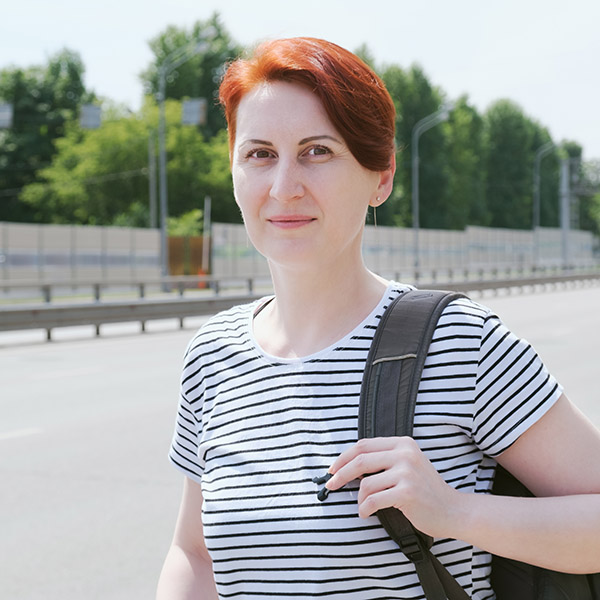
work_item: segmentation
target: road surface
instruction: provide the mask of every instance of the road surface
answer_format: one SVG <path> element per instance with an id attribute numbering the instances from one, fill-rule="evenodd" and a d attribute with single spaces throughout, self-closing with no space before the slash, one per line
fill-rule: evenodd
<path id="1" fill-rule="evenodd" d="M 118 326 L 96 340 L 89 329 L 57 331 L 54 343 L 44 343 L 41 331 L 0 336 L 0 520 L 0 597 L 9 600 L 132 600 L 153 598 L 158 574 L 172 534 L 181 488 L 181 478 L 166 460 L 178 395 L 178 380 L 181 356 L 197 322 L 181 332 L 173 324 L 155 325 L 155 331 L 139 335 L 137 326 Z M 600 401 L 596 376 L 600 363 L 600 287 L 509 296 L 487 296 L 475 298 L 497 311 L 514 331 L 531 341 L 573 400 L 600 427 Z"/>

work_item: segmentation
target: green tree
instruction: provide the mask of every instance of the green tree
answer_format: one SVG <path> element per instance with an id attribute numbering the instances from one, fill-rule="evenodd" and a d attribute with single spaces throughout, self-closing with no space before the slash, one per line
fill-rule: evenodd
<path id="1" fill-rule="evenodd" d="M 591 230 L 596 236 L 600 236 L 600 192 L 596 192 L 593 196 L 590 197 L 589 204 L 589 212 L 592 224 Z"/>
<path id="2" fill-rule="evenodd" d="M 148 198 L 148 187 L 145 170 L 148 165 L 148 129 L 143 121 L 133 118 L 113 118 L 108 114 L 99 130 L 83 131 L 76 122 L 70 122 L 65 136 L 56 142 L 57 153 L 51 165 L 39 171 L 42 181 L 27 186 L 22 193 L 22 200 L 30 206 L 36 221 L 40 222 L 108 225 L 129 211 L 132 205 Z"/>
<path id="3" fill-rule="evenodd" d="M 448 199 L 444 208 L 446 224 L 451 229 L 463 229 L 468 225 L 487 225 L 490 219 L 485 196 L 485 167 L 483 157 L 484 151 L 483 120 L 475 108 L 469 105 L 467 97 L 463 96 L 456 103 L 444 128 L 447 141 L 448 171 Z"/>
<path id="4" fill-rule="evenodd" d="M 357 56 L 366 64 L 377 73 L 378 71 L 375 58 L 367 44 L 363 43 L 357 48 L 352 52 Z"/>
<path id="5" fill-rule="evenodd" d="M 203 232 L 203 211 L 200 209 L 194 209 L 178 217 L 169 217 L 168 224 L 168 232 L 169 236 L 184 237 L 201 236 Z"/>
<path id="6" fill-rule="evenodd" d="M 419 120 L 438 110 L 442 102 L 442 93 L 432 86 L 422 69 L 414 64 L 407 72 L 394 64 L 384 69 L 382 77 L 396 105 L 397 115 L 397 136 L 398 151 L 395 190 L 390 199 L 388 210 L 393 214 L 385 213 L 386 221 L 390 220 L 397 225 L 409 225 L 412 221 L 410 192 L 412 179 L 411 164 L 412 151 L 411 142 L 413 128 Z M 426 228 L 448 228 L 449 224 L 445 211 L 448 201 L 448 166 L 445 134 L 443 128 L 435 127 L 422 135 L 419 141 L 419 156 L 420 164 L 419 175 L 420 225 Z"/>
<path id="7" fill-rule="evenodd" d="M 216 13 L 205 21 L 197 21 L 189 30 L 171 25 L 162 33 L 150 40 L 149 45 L 155 57 L 153 63 L 140 75 L 146 92 L 155 97 L 159 90 L 159 70 L 166 58 L 174 52 L 199 42 L 207 44 L 206 49 L 192 56 L 168 75 L 166 83 L 166 97 L 179 100 L 189 97 L 207 98 L 207 123 L 201 129 L 209 138 L 225 127 L 225 121 L 217 102 L 219 81 L 226 63 L 234 59 L 242 52 L 242 48 L 232 40 Z"/>
<path id="8" fill-rule="evenodd" d="M 487 176 L 486 191 L 487 205 L 490 216 L 490 225 L 494 227 L 503 227 L 519 229 L 531 228 L 532 212 L 534 145 L 536 147 L 536 131 L 533 123 L 516 104 L 508 100 L 499 100 L 491 106 L 484 115 L 486 151 L 486 172 Z"/>
<path id="9" fill-rule="evenodd" d="M 57 141 L 57 154 L 51 165 L 41 171 L 42 181 L 27 186 L 21 195 L 39 221 L 62 223 L 145 226 L 149 224 L 148 147 L 150 138 L 155 141 L 159 109 L 149 100 L 138 116 L 123 116 L 114 112 L 108 114 L 99 130 L 82 131 L 76 122 L 71 123 L 64 138 Z M 181 125 L 181 102 L 169 100 L 166 104 L 167 131 L 169 215 L 175 217 L 201 206 L 205 195 L 213 197 L 214 219 L 239 222 L 239 212 L 234 200 L 228 166 L 228 148 L 225 131 L 207 141 L 196 128 Z"/>
<path id="10" fill-rule="evenodd" d="M 229 151 L 226 131 L 222 130 L 211 139 L 205 140 L 195 127 L 177 126 L 169 127 L 167 144 L 169 200 L 169 213 L 175 217 L 202 206 L 206 195 L 212 197 L 212 220 L 223 222 L 241 222 L 240 212 L 235 202 L 229 165 Z"/>
<path id="11" fill-rule="evenodd" d="M 49 165 L 56 150 L 56 140 L 65 134 L 67 123 L 77 117 L 81 104 L 95 100 L 94 94 L 86 90 L 83 81 L 84 67 L 78 53 L 65 49 L 50 57 L 46 65 L 30 67 L 26 69 L 12 67 L 0 70 L 0 100 L 12 104 L 14 112 L 13 126 L 8 130 L 0 131 L 0 220 L 21 221 L 31 220 L 33 216 L 29 206 L 21 202 L 19 196 L 21 188 L 37 179 L 39 170 Z"/>
<path id="12" fill-rule="evenodd" d="M 574 207 L 576 212 L 572 217 L 572 223 L 583 230 L 591 231 L 599 236 L 600 232 L 600 160 L 590 161 L 584 161 L 582 157 L 583 153 L 582 147 L 574 142 L 566 142 L 564 146 L 571 160 L 570 166 L 571 184 L 571 190 L 574 201 Z"/>
<path id="13" fill-rule="evenodd" d="M 545 157 L 542 160 L 540 166 L 540 227 L 559 227 L 559 187 L 560 165 L 559 149 L 557 147 Z M 534 150 L 534 155 L 537 150 L 547 142 L 552 141 L 548 132 L 544 129 L 540 129 L 535 139 Z"/>

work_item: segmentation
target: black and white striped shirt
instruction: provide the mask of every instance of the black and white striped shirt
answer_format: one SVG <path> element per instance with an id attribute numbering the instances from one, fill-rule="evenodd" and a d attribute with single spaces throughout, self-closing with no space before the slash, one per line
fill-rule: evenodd
<path id="1" fill-rule="evenodd" d="M 320 597 L 335 600 L 375 600 L 424 597 L 413 567 L 383 530 L 376 516 L 361 520 L 357 513 L 357 481 L 331 494 L 325 502 L 318 501 L 313 477 L 323 475 L 337 456 L 357 440 L 357 419 L 361 380 L 370 343 L 384 308 L 407 287 L 392 282 L 374 312 L 338 343 L 313 355 L 297 359 L 282 359 L 266 354 L 254 340 L 251 323 L 259 302 L 233 308 L 213 317 L 192 340 L 187 350 L 182 376 L 180 401 L 170 459 L 185 475 L 201 484 L 204 498 L 203 519 L 206 543 L 211 555 L 220 598 L 251 599 Z M 465 298 L 447 306 L 435 331 L 420 385 L 414 424 L 414 438 L 444 479 L 455 488 L 475 493 L 489 492 L 495 467 L 494 457 L 506 449 L 550 408 L 562 392 L 529 344 L 513 335 L 488 309 Z M 461 541 L 437 538 L 432 549 L 472 597 L 480 600 L 494 597 L 489 584 L 489 555 Z"/>

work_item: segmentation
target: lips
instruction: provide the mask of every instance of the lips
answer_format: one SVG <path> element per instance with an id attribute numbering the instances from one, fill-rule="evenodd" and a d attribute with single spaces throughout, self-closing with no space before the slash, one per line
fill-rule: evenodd
<path id="1" fill-rule="evenodd" d="M 279 215 L 267 219 L 270 223 L 279 228 L 288 229 L 303 227 L 310 224 L 316 220 L 314 217 L 306 215 Z"/>

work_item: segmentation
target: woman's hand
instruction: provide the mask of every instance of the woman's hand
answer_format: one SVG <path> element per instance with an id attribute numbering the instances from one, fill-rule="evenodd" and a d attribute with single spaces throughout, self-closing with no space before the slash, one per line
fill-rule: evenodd
<path id="1" fill-rule="evenodd" d="M 354 479 L 361 479 L 358 497 L 359 516 L 366 518 L 382 508 L 395 507 L 402 511 L 415 527 L 426 534 L 436 537 L 451 536 L 452 521 L 457 520 L 461 494 L 445 482 L 411 437 L 390 437 L 363 439 L 340 455 L 328 470 L 334 476 L 327 482 L 326 487 L 331 490 L 339 489 Z"/>

